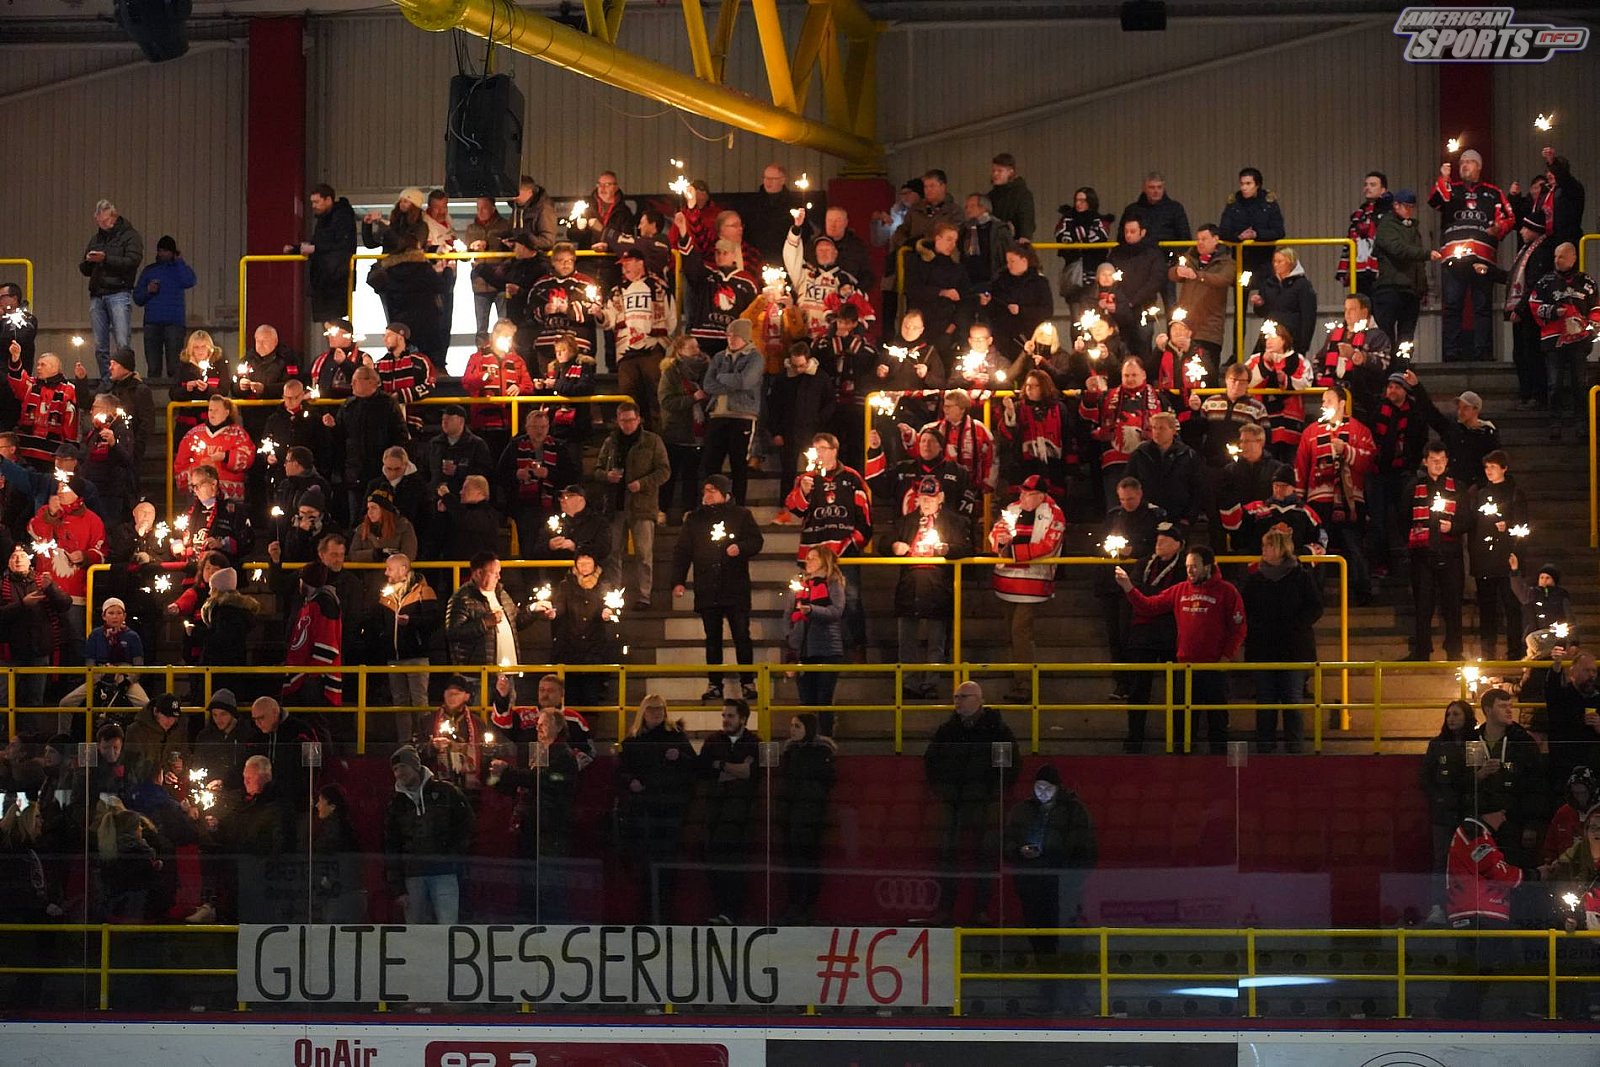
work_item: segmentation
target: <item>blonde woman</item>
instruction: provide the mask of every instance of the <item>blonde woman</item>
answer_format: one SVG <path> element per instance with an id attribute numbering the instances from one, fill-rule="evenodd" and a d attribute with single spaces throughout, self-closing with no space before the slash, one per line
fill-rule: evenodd
<path id="1" fill-rule="evenodd" d="M 847 597 L 846 582 L 836 554 L 827 546 L 815 546 L 805 554 L 799 591 L 794 593 L 789 618 L 788 644 L 801 664 L 842 663 L 844 659 L 843 621 Z M 803 671 L 798 674 L 799 702 L 808 706 L 826 708 L 832 705 L 839 673 L 831 671 Z M 833 712 L 824 710 L 819 716 L 822 734 L 831 737 L 833 730 Z"/>
<path id="2" fill-rule="evenodd" d="M 204 330 L 192 331 L 179 355 L 171 390 L 171 399 L 189 401 L 205 400 L 212 394 L 227 394 L 231 380 L 222 350 L 215 342 L 211 334 Z M 180 408 L 175 418 L 176 432 L 181 435 L 202 421 L 204 416 L 188 408 Z"/>
<path id="3" fill-rule="evenodd" d="M 684 820 L 693 794 L 696 771 L 695 754 L 680 722 L 669 721 L 667 701 L 658 693 L 649 693 L 642 698 L 632 726 L 620 749 L 616 784 L 617 816 L 625 856 L 642 864 L 635 872 L 647 895 L 651 922 L 669 922 L 676 874 L 671 865 L 679 859 Z"/>

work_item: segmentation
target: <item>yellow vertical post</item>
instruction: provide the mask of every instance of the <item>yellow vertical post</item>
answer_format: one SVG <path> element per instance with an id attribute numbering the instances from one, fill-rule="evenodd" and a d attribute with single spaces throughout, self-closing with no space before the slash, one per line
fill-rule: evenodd
<path id="1" fill-rule="evenodd" d="M 165 465 L 162 476 L 165 484 L 165 499 L 166 505 L 165 518 L 170 522 L 173 516 L 175 483 L 173 477 L 175 453 L 175 423 L 176 405 L 168 404 L 165 416 L 166 446 Z"/>
<path id="2" fill-rule="evenodd" d="M 1313 752 L 1321 755 L 1323 742 L 1323 674 L 1321 664 L 1313 664 Z"/>
<path id="3" fill-rule="evenodd" d="M 873 410 L 871 401 L 873 397 L 880 394 L 876 391 L 867 392 L 863 406 L 863 453 L 860 473 L 865 477 L 871 449 L 870 439 L 873 428 Z M 780 504 L 786 487 L 779 486 Z"/>
<path id="4" fill-rule="evenodd" d="M 1374 663 L 1373 667 L 1374 671 L 1372 687 L 1373 721 L 1373 750 L 1375 754 L 1381 754 L 1382 749 L 1381 734 L 1383 663 Z"/>
<path id="5" fill-rule="evenodd" d="M 99 1010 L 104 1011 L 109 1010 L 109 993 L 111 949 L 111 927 L 103 923 L 100 927 L 100 935 Z"/>
<path id="6" fill-rule="evenodd" d="M 1167 754 L 1173 754 L 1175 742 L 1174 732 L 1174 674 L 1173 665 L 1169 662 L 1164 667 L 1165 689 L 1165 750 Z"/>
<path id="7" fill-rule="evenodd" d="M 96 571 L 101 565 L 96 564 L 90 566 L 86 572 L 86 586 L 85 637 L 91 635 L 93 630 L 94 604 L 94 590 Z"/>
<path id="8" fill-rule="evenodd" d="M 1549 1019 L 1553 1020 L 1558 1017 L 1558 977 L 1556 930 L 1550 929 L 1547 934 L 1548 998 L 1547 1010 Z"/>
<path id="9" fill-rule="evenodd" d="M 1253 928 L 1246 931 L 1247 967 L 1248 977 L 1252 978 L 1256 977 L 1257 971 L 1256 942 L 1256 933 Z M 1247 1018 L 1256 1018 L 1258 1014 L 1257 1007 L 1257 988 L 1255 982 L 1249 982 L 1247 990 Z"/>
<path id="10" fill-rule="evenodd" d="M 1589 389 L 1589 436 L 1588 440 L 1589 464 L 1589 544 L 1591 548 L 1600 547 L 1600 443 L 1597 439 L 1597 410 L 1597 397 L 1600 397 L 1600 384 Z"/>
<path id="11" fill-rule="evenodd" d="M 1340 555 L 1338 566 L 1340 581 L 1340 627 L 1341 659 L 1347 663 L 1349 659 L 1349 616 L 1350 600 L 1349 577 L 1349 561 Z M 1349 673 L 1347 668 L 1341 670 L 1342 688 L 1341 731 L 1348 731 L 1350 727 L 1348 705 L 1350 700 L 1349 681 Z M 1355 259 L 1353 254 L 1350 262 L 1354 263 Z"/>
<path id="12" fill-rule="evenodd" d="M 368 726 L 369 678 L 368 671 L 363 667 L 358 669 L 357 716 L 356 730 L 357 750 L 357 755 L 364 755 L 366 751 L 367 730 Z"/>
<path id="13" fill-rule="evenodd" d="M 1183 664 L 1183 670 L 1185 689 L 1185 698 L 1183 704 L 1183 731 L 1184 737 L 1183 752 L 1189 755 L 1192 751 L 1194 717 L 1193 702 L 1193 670 L 1191 664 Z"/>
<path id="14" fill-rule="evenodd" d="M 1407 979 L 1406 928 L 1402 926 L 1397 928 L 1397 943 L 1396 975 L 1397 985 L 1397 1019 L 1407 1019 Z"/>
<path id="15" fill-rule="evenodd" d="M 1109 968 L 1109 933 L 1107 929 L 1102 927 L 1098 933 L 1099 963 L 1100 1016 L 1104 1018 L 1110 1017 L 1109 985 L 1110 981 Z"/>
<path id="16" fill-rule="evenodd" d="M 962 965 L 963 929 L 958 926 L 953 931 L 954 942 L 953 961 L 953 998 L 952 1015 L 959 1018 L 962 1014 L 962 981 L 963 969 Z"/>
<path id="17" fill-rule="evenodd" d="M 625 703 L 627 670 L 626 665 L 619 664 L 617 678 L 617 703 L 616 734 L 619 744 L 626 735 L 626 718 Z"/>
<path id="18" fill-rule="evenodd" d="M 964 563 L 959 560 L 953 562 L 954 571 L 953 608 L 951 656 L 954 663 L 963 663 L 962 630 Z"/>

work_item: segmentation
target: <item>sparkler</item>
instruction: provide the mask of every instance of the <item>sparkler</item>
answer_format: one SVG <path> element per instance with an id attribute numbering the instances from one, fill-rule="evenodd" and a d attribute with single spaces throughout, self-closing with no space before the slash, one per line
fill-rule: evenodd
<path id="1" fill-rule="evenodd" d="M 1325 323 L 1325 331 L 1330 334 L 1331 334 L 1340 328 L 1342 323 L 1336 320 L 1332 320 Z"/>
<path id="2" fill-rule="evenodd" d="M 1511 526 L 1507 532 L 1514 538 L 1526 538 L 1531 532 L 1531 527 L 1527 524 L 1519 524 Z"/>
<path id="3" fill-rule="evenodd" d="M 669 158 L 669 164 L 679 172 L 669 184 L 669 190 L 678 196 L 686 198 L 691 187 L 689 180 L 683 172 L 685 167 L 684 160 L 673 158 Z"/>
<path id="4" fill-rule="evenodd" d="M 1123 271 L 1116 269 L 1113 273 L 1113 281 L 1118 282 L 1122 281 L 1124 276 Z"/>
<path id="5" fill-rule="evenodd" d="M 1129 546 L 1129 541 L 1124 535 L 1113 534 L 1107 536 L 1104 541 L 1102 547 L 1106 555 L 1119 559 Z"/>
<path id="6" fill-rule="evenodd" d="M 882 415 L 892 415 L 897 406 L 895 395 L 890 393 L 873 393 L 870 399 L 870 403 L 873 410 Z"/>
<path id="7" fill-rule="evenodd" d="M 1188 313 L 1185 308 L 1179 307 L 1173 310 L 1169 317 L 1169 323 L 1173 323 L 1182 322 L 1186 320 Z"/>
<path id="8" fill-rule="evenodd" d="M 257 450 L 259 454 L 275 457 L 277 450 L 277 444 L 270 436 L 264 437 L 260 445 Z"/>
<path id="9" fill-rule="evenodd" d="M 1084 333 L 1088 333 L 1093 326 L 1102 321 L 1101 317 L 1097 313 L 1092 310 L 1085 310 L 1076 323 L 1077 327 Z"/>
<path id="10" fill-rule="evenodd" d="M 1575 911 L 1579 907 L 1581 900 L 1577 894 L 1569 892 L 1562 895 L 1562 902 Z"/>
<path id="11" fill-rule="evenodd" d="M 1479 507 L 1480 514 L 1491 517 L 1500 515 L 1500 510 L 1498 504 L 1493 501 L 1488 501 Z"/>
<path id="12" fill-rule="evenodd" d="M 56 540 L 51 539 L 47 540 L 35 540 L 32 544 L 32 551 L 36 554 L 42 556 L 50 556 L 57 550 L 58 546 Z"/>
<path id="13" fill-rule="evenodd" d="M 247 362 L 241 362 L 236 368 L 234 376 L 236 381 L 246 378 L 252 371 L 251 365 Z"/>
<path id="14" fill-rule="evenodd" d="M 891 357 L 898 362 L 903 362 L 912 357 L 909 349 L 903 346 L 889 345 L 884 348 L 885 354 Z"/>
<path id="15" fill-rule="evenodd" d="M 598 286 L 594 284 L 587 284 L 584 291 L 586 299 L 591 302 L 597 302 L 600 295 Z"/>
<path id="16" fill-rule="evenodd" d="M 1239 445 L 1233 443 L 1229 443 L 1225 447 L 1230 458 L 1237 458 L 1241 453 L 1241 449 Z"/>
<path id="17" fill-rule="evenodd" d="M 802 575 L 797 575 L 790 579 L 788 585 L 790 591 L 797 594 L 803 591 L 805 587 L 804 579 Z"/>
<path id="18" fill-rule="evenodd" d="M 494 744 L 494 735 L 492 731 L 485 730 L 482 736 L 483 744 Z"/>
<path id="19" fill-rule="evenodd" d="M 83 337 L 80 335 L 73 335 L 71 338 L 71 343 L 74 348 L 79 348 L 83 346 L 85 342 Z"/>
<path id="20" fill-rule="evenodd" d="M 210 772 L 205 768 L 196 768 L 188 772 L 189 791 L 194 802 L 203 810 L 210 810 L 216 804 L 216 795 L 206 788 L 206 783 L 209 779 Z"/>
<path id="21" fill-rule="evenodd" d="M 551 584 L 547 583 L 535 589 L 530 606 L 531 610 L 544 611 L 551 609 L 553 602 L 553 593 Z"/>
<path id="22" fill-rule="evenodd" d="M 71 473 L 63 469 L 56 469 L 53 473 L 55 481 L 62 486 L 66 486 L 70 484 L 72 477 Z"/>
<path id="23" fill-rule="evenodd" d="M 969 351 L 961 356 L 960 361 L 961 373 L 968 378 L 975 378 L 986 373 L 986 354 Z"/>
<path id="24" fill-rule="evenodd" d="M 1447 153 L 1452 155 L 1457 153 L 1461 150 L 1464 138 L 1464 134 L 1460 137 L 1454 137 L 1447 140 L 1446 147 Z"/>
<path id="25" fill-rule="evenodd" d="M 811 184 L 807 174 L 803 172 L 794 182 L 794 187 L 802 192 L 807 191 Z"/>
<path id="26" fill-rule="evenodd" d="M 1409 341 L 1402 342 L 1398 345 L 1396 355 L 1398 359 L 1402 359 L 1409 360 L 1414 346 L 1414 341 Z"/>
<path id="27" fill-rule="evenodd" d="M 27 324 L 27 315 L 25 311 L 19 307 L 7 313 L 4 317 L 6 323 L 14 328 L 21 328 Z"/>
<path id="28" fill-rule="evenodd" d="M 1253 272 L 1246 270 L 1239 275 L 1239 284 L 1241 288 L 1247 288 L 1250 286 Z"/>
<path id="29" fill-rule="evenodd" d="M 625 590 L 619 587 L 606 592 L 602 598 L 603 606 L 612 612 L 612 621 L 620 621 L 625 601 Z"/>
<path id="30" fill-rule="evenodd" d="M 321 395 L 319 386 L 313 385 L 310 390 L 308 396 L 309 394 L 310 399 L 315 400 L 320 399 Z"/>
<path id="31" fill-rule="evenodd" d="M 936 530 L 930 527 L 919 532 L 914 544 L 914 551 L 929 555 L 939 555 L 941 541 Z"/>
<path id="32" fill-rule="evenodd" d="M 1469 254 L 1468 246 L 1464 243 L 1460 243 L 1453 247 L 1450 258 L 1455 259 L 1460 259 Z"/>
<path id="33" fill-rule="evenodd" d="M 1161 309 L 1160 305 L 1153 305 L 1147 308 L 1141 309 L 1140 320 L 1141 325 L 1146 325 L 1151 317 L 1157 316 L 1161 313 Z"/>
<path id="34" fill-rule="evenodd" d="M 282 518 L 284 515 L 284 511 L 282 507 L 275 504 L 270 510 L 270 517 L 275 518 Z"/>
<path id="35" fill-rule="evenodd" d="M 174 519 L 172 524 L 174 529 L 180 532 L 187 531 L 190 524 L 189 516 L 185 514 Z"/>
<path id="36" fill-rule="evenodd" d="M 994 374 L 994 379 L 996 383 L 1003 383 L 1006 379 L 1006 372 L 1003 370 L 996 370 Z"/>
<path id="37" fill-rule="evenodd" d="M 154 580 L 153 585 L 156 592 L 163 593 L 170 591 L 171 585 L 171 580 L 169 576 L 163 574 L 157 576 Z"/>
<path id="38" fill-rule="evenodd" d="M 393 584 L 385 584 L 381 591 L 381 597 L 387 598 L 394 596 L 398 591 L 399 587 Z"/>
<path id="39" fill-rule="evenodd" d="M 1469 691 L 1474 691 L 1481 681 L 1482 673 L 1481 668 L 1475 663 L 1469 663 L 1460 668 L 1458 676 L 1463 683 L 1468 687 Z"/>
<path id="40" fill-rule="evenodd" d="M 456 731 L 453 721 L 449 719 L 444 719 L 440 724 L 436 735 L 454 740 L 456 736 Z M 503 661 L 502 666 L 506 665 Z"/>
<path id="41" fill-rule="evenodd" d="M 1433 498 L 1430 511 L 1437 513 L 1443 513 L 1447 511 L 1448 505 L 1447 499 L 1441 494 L 1435 494 Z"/>
<path id="42" fill-rule="evenodd" d="M 580 199 L 573 202 L 567 218 L 570 223 L 581 223 L 589 206 L 585 200 Z"/>
<path id="43" fill-rule="evenodd" d="M 1569 636 L 1570 630 L 1570 624 L 1563 622 L 1559 622 L 1554 624 L 1552 628 L 1553 634 L 1557 639 L 1564 640 Z"/>
<path id="44" fill-rule="evenodd" d="M 1553 129 L 1554 119 L 1554 112 L 1547 115 L 1543 113 L 1538 114 L 1534 122 L 1535 128 L 1542 132 L 1548 132 Z"/>
<path id="45" fill-rule="evenodd" d="M 260 567 L 252 568 L 250 579 L 253 582 L 262 582 L 265 578 L 265 569 Z"/>
<path id="46" fill-rule="evenodd" d="M 158 540 L 167 540 L 170 535 L 170 528 L 166 522 L 158 522 L 153 529 L 154 536 Z"/>
<path id="47" fill-rule="evenodd" d="M 1278 324 L 1273 320 L 1268 319 L 1263 322 L 1260 328 L 1260 332 L 1263 337 L 1276 337 L 1278 334 Z"/>
<path id="48" fill-rule="evenodd" d="M 547 521 L 547 528 L 554 533 L 559 533 L 561 530 L 561 518 L 556 515 L 551 515 Z"/>
<path id="49" fill-rule="evenodd" d="M 818 453 L 816 447 L 811 447 L 805 450 L 804 456 L 808 470 L 815 470 L 818 466 Z"/>
<path id="50" fill-rule="evenodd" d="M 729 536 L 724 522 L 719 521 L 714 523 L 710 531 L 710 540 L 715 543 L 727 540 Z"/>
<path id="51" fill-rule="evenodd" d="M 494 339 L 493 346 L 496 351 L 503 355 L 509 353 L 514 339 L 510 336 L 502 334 L 502 335 Z"/>
<path id="52" fill-rule="evenodd" d="M 764 266 L 762 270 L 762 280 L 764 288 L 779 289 L 785 287 L 786 272 L 782 267 Z"/>
<path id="53" fill-rule="evenodd" d="M 1001 511 L 999 515 L 1000 520 L 1006 524 L 1009 533 L 1014 537 L 1020 514 L 1020 506 L 1014 505 Z"/>
<path id="54" fill-rule="evenodd" d="M 1186 381 L 1192 385 L 1204 386 L 1207 373 L 1204 365 L 1196 353 L 1186 364 L 1184 372 Z"/>
<path id="55" fill-rule="evenodd" d="M 1185 256 L 1180 256 L 1178 260 L 1178 264 L 1181 268 L 1187 266 L 1187 260 Z"/>
<path id="56" fill-rule="evenodd" d="M 1363 318 L 1358 320 L 1350 327 L 1351 333 L 1361 333 L 1370 328 L 1371 324 L 1370 320 Z"/>

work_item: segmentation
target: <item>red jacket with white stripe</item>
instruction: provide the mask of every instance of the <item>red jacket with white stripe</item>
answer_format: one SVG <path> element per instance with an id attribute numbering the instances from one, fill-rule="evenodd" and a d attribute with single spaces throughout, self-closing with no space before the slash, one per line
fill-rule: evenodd
<path id="1" fill-rule="evenodd" d="M 1175 617 L 1177 628 L 1177 661 L 1193 663 L 1210 663 L 1232 658 L 1238 654 L 1246 635 L 1246 622 L 1242 597 L 1233 585 L 1214 574 L 1199 584 L 1186 580 L 1153 596 L 1147 596 L 1135 588 L 1128 590 L 1127 596 L 1135 611 L 1149 618 L 1170 611 Z"/>
<path id="2" fill-rule="evenodd" d="M 1376 449 L 1371 434 L 1364 425 L 1347 417 L 1336 427 L 1319 420 L 1304 431 L 1299 442 L 1295 463 L 1297 480 L 1304 490 L 1307 503 L 1327 505 L 1335 509 L 1354 509 L 1363 504 L 1365 479 L 1376 458 Z M 1336 440 L 1344 445 L 1342 455 L 1335 455 L 1333 445 Z"/>
<path id="3" fill-rule="evenodd" d="M 1123 449 L 1124 427 L 1138 430 L 1140 443 L 1150 439 L 1149 422 L 1151 416 L 1166 409 L 1161 393 L 1148 383 L 1138 390 L 1129 391 L 1118 385 L 1103 393 L 1086 389 L 1082 395 L 1079 412 L 1081 417 L 1094 424 L 1093 437 L 1107 446 L 1101 457 L 1102 468 L 1127 463 L 1133 449 Z"/>
<path id="4" fill-rule="evenodd" d="M 1046 496 L 1039 507 L 1031 512 L 1021 511 L 1019 504 L 1006 508 L 991 530 L 990 537 L 998 555 L 1009 556 L 1016 562 L 996 565 L 993 574 L 993 587 L 1000 600 L 1016 603 L 1038 603 L 1051 599 L 1054 591 L 1056 564 L 1036 564 L 1031 561 L 1059 555 L 1067 522 L 1060 508 Z M 1002 546 L 995 539 L 995 533 L 1007 529 L 1013 534 L 1010 543 Z"/>
<path id="5" fill-rule="evenodd" d="M 1523 870 L 1508 863 L 1488 826 L 1469 817 L 1456 830 L 1448 852 L 1446 882 L 1447 912 L 1451 923 L 1479 918 L 1509 923 L 1512 893 L 1523 881 Z"/>
<path id="6" fill-rule="evenodd" d="M 1498 243 L 1513 227 L 1515 214 L 1505 193 L 1497 186 L 1484 182 L 1451 181 L 1440 176 L 1430 193 L 1428 203 L 1441 212 L 1441 251 L 1445 258 L 1444 263 L 1470 265 L 1479 261 L 1494 265 Z"/>

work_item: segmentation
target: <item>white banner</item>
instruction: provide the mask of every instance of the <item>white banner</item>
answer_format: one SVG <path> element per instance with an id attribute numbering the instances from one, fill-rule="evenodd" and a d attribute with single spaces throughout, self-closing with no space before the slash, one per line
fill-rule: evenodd
<path id="1" fill-rule="evenodd" d="M 432 925 L 278 925 L 239 927 L 237 999 L 248 1003 L 426 1004 L 653 1005 L 947 1007 L 953 1003 L 953 934 L 951 930 L 843 927 Z"/>

